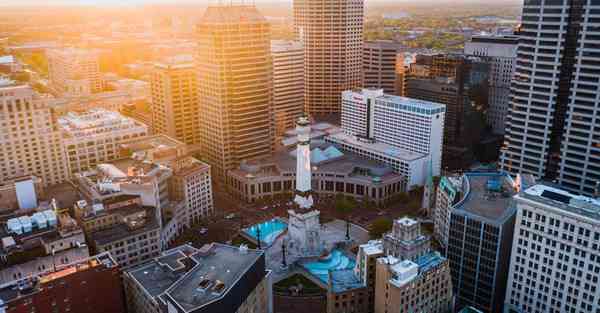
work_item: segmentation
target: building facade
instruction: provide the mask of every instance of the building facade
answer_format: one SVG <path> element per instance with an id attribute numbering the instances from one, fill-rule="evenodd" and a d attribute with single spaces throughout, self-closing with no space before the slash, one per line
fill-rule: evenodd
<path id="1" fill-rule="evenodd" d="M 59 118 L 60 129 L 62 133 L 66 156 L 71 175 L 80 172 L 92 169 L 97 165 L 120 158 L 120 145 L 131 139 L 135 139 L 139 137 L 145 137 L 148 133 L 148 127 L 132 119 L 124 117 L 120 113 L 109 111 L 102 109 L 93 109 L 87 112 L 79 113 L 70 112 Z"/>
<path id="2" fill-rule="evenodd" d="M 227 172 L 237 167 L 241 162 L 268 156 L 272 150 L 271 104 L 272 100 L 270 27 L 267 21 L 254 6 L 245 5 L 208 6 L 198 25 L 198 37 L 197 69 L 199 82 L 200 111 L 203 115 L 200 131 L 200 138 L 202 151 L 212 168 L 212 173 L 219 182 L 224 182 Z"/>
<path id="3" fill-rule="evenodd" d="M 464 51 L 465 55 L 470 55 L 483 57 L 490 64 L 489 73 L 489 87 L 487 115 L 486 117 L 488 125 L 492 128 L 494 134 L 503 135 L 505 130 L 506 117 L 510 104 L 510 89 L 512 77 L 515 71 L 518 41 L 518 37 L 512 36 L 482 36 L 478 37 L 472 37 L 470 42 L 465 43 Z"/>
<path id="4" fill-rule="evenodd" d="M 40 177 L 45 185 L 61 183 L 69 178 L 68 167 L 66 159 L 56 112 L 48 103 L 47 99 L 38 94 L 29 85 L 19 85 L 13 82 L 0 79 L 0 129 L 0 133 L 4 135 L 0 137 L 0 182 L 25 175 L 34 175 Z"/>
<path id="5" fill-rule="evenodd" d="M 364 0 L 293 0 L 295 29 L 297 38 L 304 46 L 305 104 L 305 112 L 310 115 L 340 113 L 340 96 L 342 91 L 362 86 Z"/>
<path id="6" fill-rule="evenodd" d="M 176 62 L 174 59 L 172 62 L 160 63 L 155 64 L 151 82 L 152 116 L 154 131 L 157 134 L 164 134 L 190 145 L 199 143 L 200 127 L 199 121 L 201 117 L 199 109 L 196 70 L 192 62 Z"/>
<path id="7" fill-rule="evenodd" d="M 600 308 L 598 282 L 600 274 L 600 222 L 599 218 L 600 200 L 576 195 L 559 189 L 543 185 L 536 185 L 524 190 L 515 197 L 517 209 L 514 235 L 505 303 L 505 312 L 597 312 Z"/>
<path id="8" fill-rule="evenodd" d="M 99 68 L 99 55 L 97 51 L 73 48 L 50 49 L 46 51 L 48 62 L 48 73 L 51 86 L 57 94 L 70 96 L 87 95 L 99 92 L 103 90 L 103 83 Z"/>
<path id="9" fill-rule="evenodd" d="M 365 41 L 363 49 L 363 86 L 366 88 L 383 89 L 384 93 L 389 94 L 396 94 L 396 63 L 398 58 L 398 54 L 403 50 L 403 46 L 394 42 L 379 40 L 381 41 Z"/>
<path id="10" fill-rule="evenodd" d="M 450 265 L 457 307 L 472 306 L 486 312 L 501 312 L 504 301 L 513 235 L 516 210 L 511 198 L 515 193 L 515 184 L 507 173 L 487 172 L 464 174 L 460 192 L 461 200 L 455 205 L 451 207 L 449 212 L 440 215 L 448 218 L 448 244 L 446 252 Z"/>
<path id="11" fill-rule="evenodd" d="M 342 129 L 349 135 L 370 139 L 410 152 L 427 155 L 432 160 L 433 176 L 439 176 L 441 169 L 446 107 L 442 104 L 426 101 L 384 94 L 382 90 L 364 89 L 360 91 L 344 91 L 342 95 Z"/>
<path id="12" fill-rule="evenodd" d="M 295 121 L 302 116 L 304 109 L 304 47 L 299 41 L 291 41 L 273 40 L 271 43 L 271 55 L 273 66 L 273 104 L 274 138 L 275 141 L 281 140 L 285 132 L 295 127 Z"/>
<path id="13" fill-rule="evenodd" d="M 595 50 L 600 34 L 595 23 L 599 19 L 598 4 L 594 1 L 574 1 L 528 1 L 524 3 L 516 68 L 511 91 L 511 108 L 508 114 L 505 140 L 501 155 L 501 168 L 514 174 L 519 173 L 531 174 L 552 181 L 556 180 L 561 186 L 571 191 L 589 195 L 593 194 L 596 182 L 600 179 L 600 129 L 596 127 L 598 120 L 594 112 L 599 109 L 597 72 L 600 53 Z"/>

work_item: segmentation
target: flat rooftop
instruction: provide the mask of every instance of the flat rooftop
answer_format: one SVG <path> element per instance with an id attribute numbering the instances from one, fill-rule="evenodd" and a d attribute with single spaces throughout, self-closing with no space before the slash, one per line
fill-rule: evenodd
<path id="1" fill-rule="evenodd" d="M 132 207 L 118 209 L 119 212 L 123 211 L 127 211 L 126 213 L 132 214 L 138 211 L 146 210 L 146 216 L 143 225 L 133 229 L 124 223 L 120 223 L 109 228 L 95 232 L 90 235 L 90 239 L 98 245 L 102 245 L 122 239 L 140 234 L 160 228 L 160 226 L 156 218 L 154 207 L 141 207 L 137 205 L 133 205 Z"/>
<path id="2" fill-rule="evenodd" d="M 366 150 L 378 152 L 378 153 L 405 161 L 412 161 L 427 157 L 427 155 L 398 148 L 391 145 L 379 142 L 372 142 L 360 141 L 356 136 L 352 136 L 345 133 L 339 130 L 338 132 L 330 134 L 328 137 L 338 142 L 348 144 L 353 146 L 362 148 Z"/>
<path id="3" fill-rule="evenodd" d="M 422 109 L 416 113 L 434 114 L 446 111 L 445 110 L 446 106 L 447 105 L 443 104 L 429 101 L 399 96 L 394 95 L 384 94 L 385 95 L 376 98 L 375 100 L 384 102 L 388 104 L 397 104 L 399 109 L 413 111 L 413 109 Z"/>
<path id="4" fill-rule="evenodd" d="M 596 199 L 584 196 L 576 195 L 564 190 L 549 186 L 540 184 L 530 187 L 519 194 L 520 197 L 558 208 L 566 211 L 572 213 L 600 221 L 600 199 Z"/>
<path id="5" fill-rule="evenodd" d="M 472 215 L 481 217 L 495 223 L 501 223 L 515 211 L 515 207 L 512 203 L 512 198 L 516 193 L 512 181 L 509 174 L 501 172 L 471 172 L 465 174 L 463 177 L 462 193 L 463 197 L 455 206 L 455 210 L 465 212 Z"/>

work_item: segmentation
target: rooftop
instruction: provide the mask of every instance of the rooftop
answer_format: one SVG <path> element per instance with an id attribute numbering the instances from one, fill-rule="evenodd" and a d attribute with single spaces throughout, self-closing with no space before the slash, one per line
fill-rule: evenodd
<path id="1" fill-rule="evenodd" d="M 69 112 L 58 120 L 63 130 L 69 135 L 73 137 L 86 137 L 102 135 L 123 130 L 135 129 L 139 131 L 146 131 L 146 126 L 130 118 L 124 116 L 117 112 L 100 109 L 93 109 L 84 113 L 79 113 Z"/>
<path id="2" fill-rule="evenodd" d="M 205 24 L 234 24 L 258 22 L 268 23 L 264 16 L 260 13 L 254 5 L 222 5 L 214 6 L 208 6 L 200 21 L 200 25 Z"/>
<path id="3" fill-rule="evenodd" d="M 359 288 L 366 287 L 361 281 L 358 275 L 356 275 L 354 269 L 341 269 L 339 270 L 332 270 L 330 273 L 330 278 L 333 292 L 343 292 Z"/>
<path id="4" fill-rule="evenodd" d="M 422 100 L 398 96 L 386 94 L 382 96 L 375 99 L 379 104 L 383 103 L 389 106 L 393 106 L 398 109 L 412 112 L 416 113 L 427 114 L 435 114 L 445 112 L 446 106 L 447 105 L 438 103 Z"/>
<path id="5" fill-rule="evenodd" d="M 97 245 L 104 245 L 114 241 L 144 233 L 150 231 L 159 229 L 160 226 L 156 218 L 155 209 L 154 207 L 143 207 L 135 204 L 134 206 L 121 208 L 119 210 L 123 215 L 141 213 L 135 218 L 130 218 L 126 221 L 122 221 L 115 225 L 110 227 L 110 228 L 94 232 L 89 235 L 91 241 L 92 241 Z"/>
<path id="6" fill-rule="evenodd" d="M 515 212 L 515 207 L 512 203 L 512 198 L 516 193 L 514 182 L 508 173 L 502 172 L 485 172 L 473 172 L 465 173 L 462 180 L 462 194 L 463 198 L 456 204 L 455 210 L 459 212 L 465 212 L 469 214 L 483 218 L 493 223 L 502 223 Z"/>
<path id="7" fill-rule="evenodd" d="M 299 51 L 297 50 L 303 51 L 303 47 L 302 43 L 298 41 L 286 40 L 271 40 L 271 51 L 275 53 L 280 52 L 295 51 Z"/>
<path id="8" fill-rule="evenodd" d="M 573 194 L 567 191 L 545 185 L 539 184 L 526 189 L 517 196 L 520 197 L 538 202 L 564 210 L 571 213 L 596 220 L 600 220 L 600 198 L 596 199 L 588 197 Z"/>
<path id="9" fill-rule="evenodd" d="M 402 160 L 407 161 L 412 161 L 428 157 L 424 154 L 423 154 L 402 149 L 400 149 L 391 145 L 379 142 L 372 141 L 360 140 L 356 136 L 352 136 L 341 131 L 331 134 L 327 137 L 335 142 L 348 144 L 356 147 L 360 147 L 366 150 L 378 152 L 385 155 Z"/>

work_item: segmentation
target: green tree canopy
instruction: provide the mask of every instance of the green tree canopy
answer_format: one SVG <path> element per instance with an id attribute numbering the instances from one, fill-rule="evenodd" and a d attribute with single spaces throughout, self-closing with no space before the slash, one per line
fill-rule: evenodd
<path id="1" fill-rule="evenodd" d="M 382 237 L 383 235 L 391 230 L 393 223 L 391 219 L 385 217 L 381 217 L 377 219 L 370 225 L 369 230 L 370 237 L 373 239 L 377 239 Z"/>

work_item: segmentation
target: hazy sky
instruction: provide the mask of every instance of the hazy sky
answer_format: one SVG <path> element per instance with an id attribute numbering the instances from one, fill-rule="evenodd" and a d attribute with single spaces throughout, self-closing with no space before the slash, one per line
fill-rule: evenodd
<path id="1" fill-rule="evenodd" d="M 225 3 L 232 1 L 236 3 L 243 1 L 247 3 L 257 2 L 257 4 L 264 3 L 290 3 L 294 0 L 0 0 L 0 6 L 12 5 L 19 5 L 23 6 L 34 5 L 128 5 L 151 4 L 159 3 L 160 4 L 216 4 L 220 2 Z M 446 3 L 450 2 L 455 3 L 489 3 L 489 0 L 427 0 L 430 2 L 442 2 Z M 365 0 L 366 4 L 373 3 L 396 3 L 394 4 L 405 2 L 414 3 L 414 0 Z M 522 3 L 523 0 L 496 0 L 493 2 L 512 3 Z"/>

